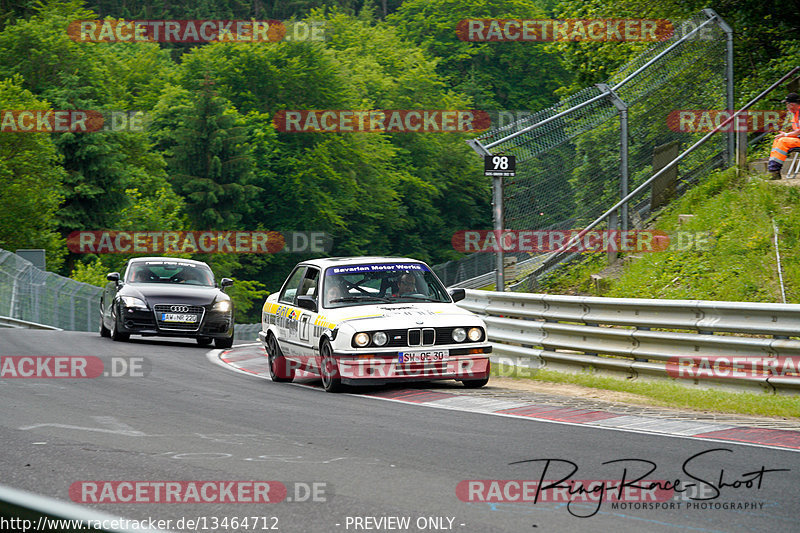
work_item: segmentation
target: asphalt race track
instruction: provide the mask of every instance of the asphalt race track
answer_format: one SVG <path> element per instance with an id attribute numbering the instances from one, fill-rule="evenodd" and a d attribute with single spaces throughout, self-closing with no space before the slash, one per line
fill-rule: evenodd
<path id="1" fill-rule="evenodd" d="M 327 394 L 313 380 L 281 385 L 213 362 L 217 354 L 190 341 L 134 338 L 121 344 L 91 333 L 17 330 L 0 330 L 0 402 L 0 484 L 70 501 L 101 498 L 89 507 L 136 520 L 170 521 L 172 531 L 271 531 L 304 532 L 386 531 L 527 532 L 591 531 L 595 532 L 690 531 L 694 532 L 797 531 L 797 493 L 800 486 L 800 451 L 799 447 L 744 444 L 738 442 L 634 432 L 619 429 L 432 407 L 423 401 L 384 401 L 408 391 L 437 398 L 451 390 L 486 399 L 486 390 L 466 391 L 454 382 L 431 386 L 370 388 L 350 394 Z M 21 356 L 80 356 L 102 359 L 103 370 L 97 378 L 9 378 L 8 357 L 19 363 Z M 230 484 L 234 481 L 262 482 L 257 503 L 240 503 L 255 498 L 255 492 L 227 492 L 219 487 L 253 487 L 253 483 Z M 145 489 L 181 481 L 179 492 L 164 491 L 156 503 Z M 640 476 L 664 490 L 642 490 L 630 485 Z M 628 484 L 623 502 L 616 501 L 620 480 Z M 606 488 L 604 501 L 585 491 Z M 190 487 L 215 487 L 199 497 Z M 548 483 L 559 487 L 542 490 Z"/>

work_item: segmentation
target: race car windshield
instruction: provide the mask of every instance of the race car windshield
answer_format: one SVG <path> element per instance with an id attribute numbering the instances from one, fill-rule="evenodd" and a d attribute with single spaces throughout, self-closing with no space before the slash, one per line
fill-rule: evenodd
<path id="1" fill-rule="evenodd" d="M 393 303 L 400 302 L 422 302 L 449 303 L 451 300 L 446 290 L 430 269 L 426 265 L 419 263 L 387 263 L 385 264 L 364 264 L 330 267 L 325 272 L 323 291 L 323 306 L 327 308 L 366 305 L 372 305 L 383 302 Z"/>
<path id="2" fill-rule="evenodd" d="M 154 283 L 177 284 L 212 287 L 214 286 L 214 277 L 212 272 L 207 266 L 180 262 L 143 262 L 130 265 L 126 279 L 126 283 Z"/>

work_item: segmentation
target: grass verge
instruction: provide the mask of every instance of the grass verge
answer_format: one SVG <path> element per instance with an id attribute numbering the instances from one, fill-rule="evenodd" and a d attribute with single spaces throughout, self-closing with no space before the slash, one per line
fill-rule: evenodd
<path id="1" fill-rule="evenodd" d="M 525 375 L 520 376 L 515 366 L 499 364 L 492 367 L 491 375 L 554 383 L 565 383 L 595 389 L 628 393 L 642 397 L 642 404 L 653 406 L 748 415 L 800 419 L 800 397 L 742 392 L 740 393 L 686 387 L 675 383 L 655 381 L 633 381 L 610 377 L 585 374 L 574 374 L 543 370 L 525 369 Z"/>

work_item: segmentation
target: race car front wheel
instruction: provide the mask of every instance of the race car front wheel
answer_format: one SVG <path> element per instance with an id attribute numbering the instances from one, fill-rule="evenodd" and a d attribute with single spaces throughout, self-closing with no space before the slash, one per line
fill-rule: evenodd
<path id="1" fill-rule="evenodd" d="M 320 348 L 321 364 L 320 375 L 321 373 L 323 388 L 328 392 L 340 392 L 343 388 L 339 374 L 338 366 L 333 356 L 333 352 L 329 341 L 324 340 Z"/>

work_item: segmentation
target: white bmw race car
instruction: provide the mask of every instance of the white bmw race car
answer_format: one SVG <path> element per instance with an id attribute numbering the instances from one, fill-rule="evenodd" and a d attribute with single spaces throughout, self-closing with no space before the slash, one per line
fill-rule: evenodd
<path id="1" fill-rule="evenodd" d="M 454 302 L 464 298 L 464 289 L 454 289 L 448 292 L 434 273 L 424 262 L 406 258 L 376 257 L 315 259 L 298 264 L 285 281 L 280 291 L 269 296 L 263 306 L 260 339 L 265 344 L 272 381 L 292 381 L 297 370 L 318 374 L 326 391 L 335 392 L 348 385 L 451 379 L 462 381 L 466 387 L 480 387 L 488 383 L 490 368 L 489 355 L 491 351 L 485 325 L 479 317 L 456 306 Z"/>

